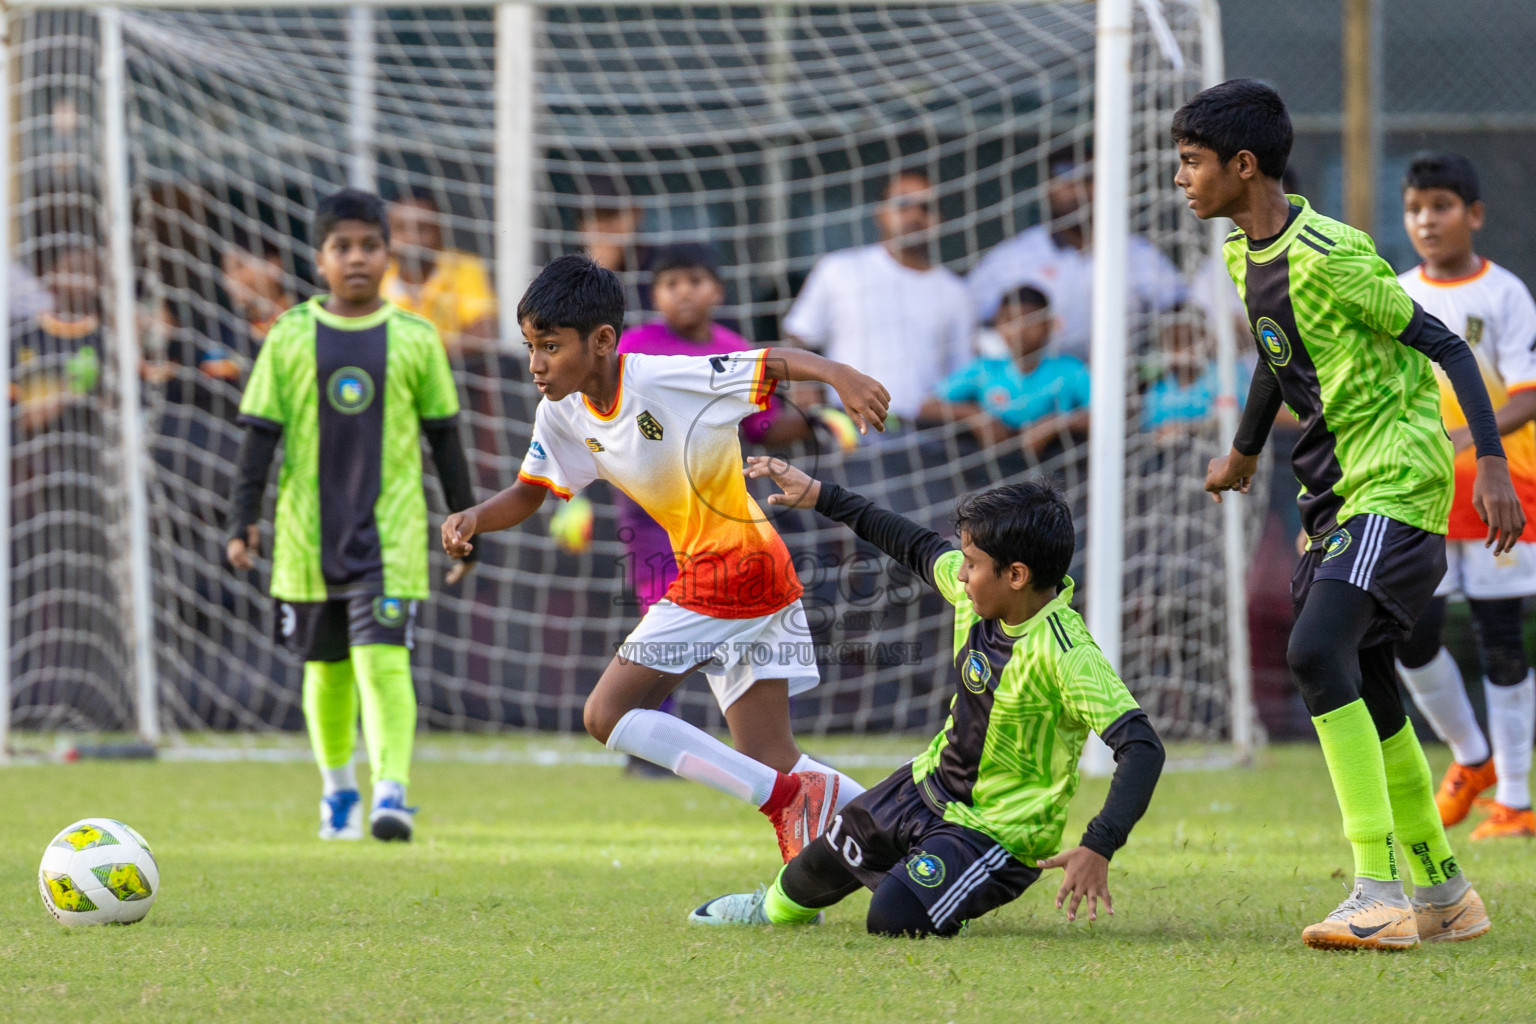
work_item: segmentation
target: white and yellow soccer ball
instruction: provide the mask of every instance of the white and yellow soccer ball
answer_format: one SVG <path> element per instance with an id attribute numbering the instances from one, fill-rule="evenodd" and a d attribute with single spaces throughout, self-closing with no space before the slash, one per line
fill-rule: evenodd
<path id="1" fill-rule="evenodd" d="M 43 902 L 56 919 L 66 925 L 127 924 L 141 920 L 152 906 L 159 888 L 158 867 L 147 841 L 131 827 L 113 819 L 89 818 L 74 823 L 57 834 L 45 849 L 39 871 L 39 886 Z"/>

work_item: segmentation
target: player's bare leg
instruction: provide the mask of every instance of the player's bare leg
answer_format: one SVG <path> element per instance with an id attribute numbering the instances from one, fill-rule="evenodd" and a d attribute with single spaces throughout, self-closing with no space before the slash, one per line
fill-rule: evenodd
<path id="1" fill-rule="evenodd" d="M 757 681 L 724 711 L 724 715 L 736 750 L 787 774 L 795 771 L 801 754 L 791 729 L 787 679 L 771 679 Z"/>

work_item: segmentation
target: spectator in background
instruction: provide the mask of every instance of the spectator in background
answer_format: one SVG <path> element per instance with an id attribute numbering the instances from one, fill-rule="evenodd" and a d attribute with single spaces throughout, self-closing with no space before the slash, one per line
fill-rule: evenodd
<path id="1" fill-rule="evenodd" d="M 405 310 L 424 316 L 436 326 L 451 357 L 494 348 L 498 333 L 496 298 L 484 262 L 472 254 L 445 247 L 439 206 L 428 192 L 414 192 L 389 206 L 391 262 L 381 285 L 382 296 Z"/>
<path id="2" fill-rule="evenodd" d="M 197 356 L 198 370 L 211 377 L 232 382 L 238 380 L 243 368 L 251 365 L 274 321 L 297 301 L 286 287 L 282 252 L 276 245 L 237 234 L 221 255 L 221 284 L 229 300 L 229 311 L 222 311 L 218 327 L 219 339 Z"/>
<path id="3" fill-rule="evenodd" d="M 1087 361 L 1089 356 L 1092 304 L 1091 210 L 1093 193 L 1091 164 L 1076 165 L 1065 159 L 1053 162 L 1046 194 L 1049 220 L 1029 228 L 990 250 L 969 274 L 966 284 L 979 319 L 991 319 L 1005 295 L 1021 284 L 1032 284 L 1048 294 L 1056 319 L 1055 342 L 1057 351 Z M 1185 299 L 1185 286 L 1176 268 L 1163 253 L 1142 236 L 1131 234 L 1128 246 L 1128 283 L 1134 304 L 1131 317 L 1171 309 Z"/>
<path id="4" fill-rule="evenodd" d="M 993 327 L 1009 346 L 1010 357 L 982 356 L 938 383 L 935 396 L 923 404 L 923 419 L 968 420 L 979 442 L 988 447 L 1016 436 L 1022 448 L 1036 456 L 1068 434 L 1087 432 L 1090 385 L 1086 365 L 1074 356 L 1049 352 L 1053 318 L 1047 296 L 1035 286 L 1021 286 L 1004 297 Z"/>
<path id="5" fill-rule="evenodd" d="M 600 266 L 618 275 L 625 286 L 626 309 L 630 311 L 653 310 L 651 283 L 646 272 L 651 271 L 649 250 L 638 241 L 645 212 L 627 195 L 616 181 L 605 175 L 594 175 L 587 180 L 588 189 L 578 219 L 578 231 L 582 248 Z"/>
<path id="6" fill-rule="evenodd" d="M 94 404 L 99 393 L 102 355 L 104 349 L 100 311 L 101 277 L 96 250 L 78 245 L 60 250 L 44 280 L 54 307 L 11 329 L 12 380 L 11 396 L 21 434 L 30 434 L 60 424 L 82 428 L 87 434 L 100 432 Z M 78 409 L 86 419 L 68 415 Z"/>
<path id="7" fill-rule="evenodd" d="M 54 300 L 42 283 L 22 261 L 12 259 L 9 266 L 7 283 L 8 291 L 8 320 L 13 324 L 30 320 L 52 309 Z"/>
<path id="8" fill-rule="evenodd" d="M 889 179 L 874 215 L 881 242 L 827 254 L 817 262 L 783 323 L 784 332 L 802 345 L 880 379 L 891 395 L 890 414 L 902 420 L 915 420 L 934 384 L 970 360 L 975 326 L 970 303 L 959 276 L 932 261 L 938 219 L 931 179 L 920 170 L 903 170 Z"/>
<path id="9" fill-rule="evenodd" d="M 1185 318 L 1162 335 L 1166 347 L 1158 353 L 1160 365 L 1156 367 L 1156 375 L 1142 395 L 1141 430 L 1155 432 L 1158 440 L 1171 441 L 1184 438 L 1190 429 L 1214 420 L 1220 387 L 1218 364 L 1215 358 L 1201 358 L 1196 347 L 1202 336 L 1202 327 Z M 1245 348 L 1239 348 L 1237 363 L 1237 396 L 1240 404 L 1246 400 L 1252 360 L 1244 359 Z M 1239 345 L 1251 338 L 1245 327 Z"/>

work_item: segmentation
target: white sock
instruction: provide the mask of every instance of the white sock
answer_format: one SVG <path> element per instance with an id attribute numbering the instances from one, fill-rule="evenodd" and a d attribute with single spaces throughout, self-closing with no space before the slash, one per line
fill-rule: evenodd
<path id="1" fill-rule="evenodd" d="M 1415 669 L 1408 669 L 1398 662 L 1397 666 L 1415 702 L 1440 738 L 1450 746 L 1455 761 L 1466 766 L 1482 765 L 1489 758 L 1489 744 L 1477 721 L 1467 695 L 1459 668 L 1447 649 L 1442 647 L 1428 664 Z"/>
<path id="2" fill-rule="evenodd" d="M 373 803 L 376 807 L 382 802 L 390 798 L 396 798 L 403 806 L 405 799 L 405 788 L 400 782 L 389 780 L 378 780 L 373 787 Z"/>
<path id="3" fill-rule="evenodd" d="M 1529 672 L 1521 682 L 1513 686 L 1495 686 L 1485 678 L 1484 683 L 1495 767 L 1498 778 L 1496 796 L 1498 802 L 1510 807 L 1525 808 L 1531 805 L 1528 780 L 1532 759 L 1533 732 L 1536 728 L 1536 673 Z"/>
<path id="4" fill-rule="evenodd" d="M 800 758 L 793 767 L 793 772 L 814 771 L 839 777 L 838 795 L 834 809 L 834 813 L 840 812 L 847 803 L 866 790 L 849 776 L 802 753 Z"/>
<path id="5" fill-rule="evenodd" d="M 776 770 L 740 753 L 702 731 L 669 714 L 636 708 L 625 714 L 610 734 L 606 746 L 667 768 L 683 778 L 700 783 L 759 807 L 768 801 L 779 775 Z"/>
<path id="6" fill-rule="evenodd" d="M 351 790 L 357 790 L 358 786 L 353 764 L 349 762 L 344 765 L 336 768 L 321 768 L 324 795 L 328 796 L 340 791 Z"/>

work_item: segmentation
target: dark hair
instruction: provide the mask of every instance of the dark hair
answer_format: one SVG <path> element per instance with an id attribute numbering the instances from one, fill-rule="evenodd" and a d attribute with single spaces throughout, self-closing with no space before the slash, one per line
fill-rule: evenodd
<path id="1" fill-rule="evenodd" d="M 1277 180 L 1283 176 L 1294 137 L 1291 121 L 1283 101 L 1274 89 L 1254 79 L 1233 79 L 1204 90 L 1177 110 L 1172 120 L 1171 131 L 1174 142 L 1200 146 L 1213 150 L 1223 165 L 1243 149 L 1252 152 L 1257 159 L 1261 174 Z"/>
<path id="2" fill-rule="evenodd" d="M 673 270 L 702 270 L 719 280 L 718 262 L 712 249 L 707 245 L 699 243 L 680 243 L 661 247 L 653 251 L 648 266 L 654 282 L 663 272 Z"/>
<path id="3" fill-rule="evenodd" d="M 317 250 L 323 247 L 329 235 L 341 221 L 350 220 L 378 227 L 386 244 L 389 240 L 389 229 L 385 204 L 381 197 L 371 192 L 352 188 L 345 188 L 322 199 L 316 207 L 314 222 L 314 245 Z"/>
<path id="4" fill-rule="evenodd" d="M 1004 295 L 999 304 L 999 310 L 1011 305 L 1027 309 L 1039 310 L 1048 308 L 1050 304 L 1048 297 L 1042 289 L 1033 285 L 1022 285 L 1012 290 Z"/>
<path id="5" fill-rule="evenodd" d="M 1415 157 L 1406 171 L 1402 185 L 1403 190 L 1411 188 L 1422 189 L 1439 188 L 1448 190 L 1456 194 L 1468 205 L 1481 199 L 1480 183 L 1473 164 L 1465 157 L 1454 153 L 1424 153 Z"/>
<path id="6" fill-rule="evenodd" d="M 955 510 L 956 530 L 966 534 L 970 542 L 993 559 L 998 576 L 1011 564 L 1019 561 L 1031 569 L 1033 587 L 1038 590 L 1050 590 L 1060 586 L 1070 565 L 1075 548 L 1075 531 L 1070 510 L 1061 494 L 1048 481 L 1037 479 L 999 487 L 962 499 Z"/>
<path id="7" fill-rule="evenodd" d="M 572 328 L 585 340 L 603 324 L 611 325 L 617 334 L 622 331 L 625 307 L 623 286 L 617 276 L 583 253 L 572 253 L 558 257 L 545 266 L 526 290 L 518 304 L 517 315 L 519 323 L 528 323 L 536 332 Z"/>

